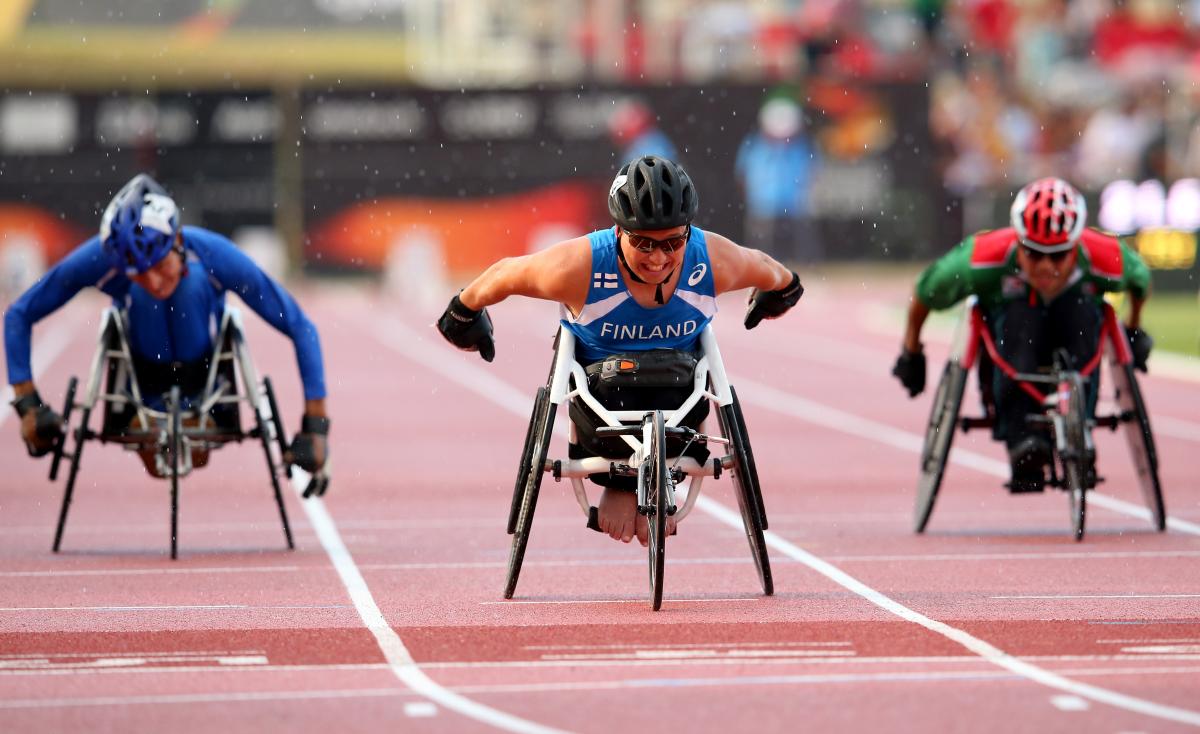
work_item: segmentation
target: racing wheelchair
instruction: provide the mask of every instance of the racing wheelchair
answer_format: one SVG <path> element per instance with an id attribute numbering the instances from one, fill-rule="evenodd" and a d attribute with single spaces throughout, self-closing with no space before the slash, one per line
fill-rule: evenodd
<path id="1" fill-rule="evenodd" d="M 1043 412 L 1027 419 L 1050 433 L 1052 453 L 1048 486 L 1063 490 L 1068 498 L 1073 537 L 1079 542 L 1084 536 L 1088 492 L 1104 479 L 1097 475 L 1092 430 L 1099 427 L 1123 431 L 1153 525 L 1159 533 L 1165 530 L 1166 518 L 1154 439 L 1147 410 L 1134 372 L 1132 353 L 1126 336 L 1111 304 L 1103 303 L 1100 342 L 1093 358 L 1079 369 L 1073 369 L 1064 351 L 1057 353 L 1049 373 L 1021 374 L 1001 358 L 979 305 L 972 298 L 954 336 L 950 357 L 938 383 L 924 439 L 914 516 L 914 532 L 924 533 L 940 488 L 955 431 L 994 427 L 995 403 L 991 388 L 991 370 L 999 369 L 1043 406 Z M 1084 379 L 1096 372 L 1107 352 L 1115 413 L 1090 416 Z M 969 370 L 978 367 L 983 416 L 960 416 Z M 1048 394 L 1036 386 L 1048 386 Z"/>
<path id="2" fill-rule="evenodd" d="M 560 327 L 555 340 L 555 354 L 548 381 L 537 390 L 519 465 L 506 529 L 512 537 L 504 596 L 511 600 L 519 578 L 543 477 L 550 473 L 556 481 L 569 478 L 589 528 L 599 531 L 598 509 L 590 504 L 583 478 L 609 486 L 610 481 L 631 483 L 637 494 L 637 512 L 648 520 L 649 583 L 652 609 L 658 611 L 662 605 L 667 516 L 682 520 L 695 505 L 704 477 L 719 478 L 725 470 L 731 473 L 746 536 L 765 596 L 773 594 L 773 582 L 764 536 L 767 520 L 750 442 L 736 393 L 728 380 L 711 326 L 706 326 L 700 336 L 700 351 L 696 354 L 664 350 L 616 355 L 586 368 L 575 359 L 576 339 L 570 331 Z M 632 409 L 609 408 L 596 394 L 607 378 L 625 376 L 624 382 L 652 386 L 654 369 L 646 369 L 658 356 L 674 366 L 659 373 L 675 375 L 669 381 L 685 382 L 686 398 L 674 408 Z M 568 458 L 550 458 L 549 451 L 557 408 L 569 405 Z M 716 405 L 720 436 L 701 432 L 695 419 L 708 413 L 709 400 Z M 680 506 L 677 490 L 688 476 L 687 491 Z M 722 447 L 721 456 L 709 458 L 708 445 Z"/>
<path id="3" fill-rule="evenodd" d="M 177 559 L 179 494 L 179 480 L 207 462 L 208 452 L 227 444 L 252 439 L 261 442 L 288 549 L 295 548 L 278 476 L 280 465 L 290 478 L 292 468 L 282 459 L 287 443 L 270 378 L 259 380 L 248 352 L 239 310 L 230 306 L 225 309 L 217 335 L 215 352 L 202 374 L 191 375 L 202 388 L 195 396 L 185 395 L 176 379 L 162 395 L 145 394 L 146 384 L 137 378 L 138 361 L 129 349 L 127 315 L 121 310 L 110 306 L 102 313 L 98 343 L 82 400 L 76 401 L 78 381 L 73 375 L 68 382 L 63 413 L 64 434 L 54 446 L 49 478 L 55 482 L 63 460 L 70 464 L 52 549 L 59 552 L 85 446 L 89 441 L 116 444 L 142 455 L 150 474 L 170 481 L 170 558 Z M 253 425 L 246 431 L 241 426 L 239 406 L 245 404 L 253 415 Z M 99 406 L 103 415 L 99 432 L 89 427 L 90 415 Z M 77 409 L 80 418 L 72 430 L 71 419 Z"/>

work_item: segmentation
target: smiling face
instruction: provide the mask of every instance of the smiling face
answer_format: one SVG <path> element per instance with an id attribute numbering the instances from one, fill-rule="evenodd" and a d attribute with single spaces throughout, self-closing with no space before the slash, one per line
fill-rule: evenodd
<path id="1" fill-rule="evenodd" d="M 1045 297 L 1056 295 L 1065 287 L 1075 267 L 1077 259 L 1077 249 L 1073 248 L 1066 252 L 1046 255 L 1023 246 L 1019 246 L 1017 261 L 1027 280 L 1037 292 Z"/>
<path id="2" fill-rule="evenodd" d="M 144 273 L 130 276 L 131 280 L 145 290 L 154 298 L 158 300 L 165 300 L 170 297 L 178 286 L 183 274 L 183 256 L 176 250 L 172 250 L 165 257 Z"/>
<path id="3" fill-rule="evenodd" d="M 686 244 L 676 247 L 673 252 L 667 253 L 663 247 L 656 246 L 647 254 L 634 246 L 633 241 L 643 246 L 647 240 L 675 244 L 688 234 L 688 226 L 682 225 L 674 228 L 659 230 L 635 230 L 628 232 L 622 230 L 620 235 L 622 251 L 629 266 L 637 275 L 649 284 L 663 283 L 682 262 L 686 249 Z"/>

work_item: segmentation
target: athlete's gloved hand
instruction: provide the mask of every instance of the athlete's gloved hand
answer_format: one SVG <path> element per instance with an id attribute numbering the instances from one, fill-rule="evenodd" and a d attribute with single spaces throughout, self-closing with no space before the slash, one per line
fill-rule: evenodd
<path id="1" fill-rule="evenodd" d="M 41 457 L 52 451 L 57 443 L 64 435 L 62 418 L 41 400 L 40 395 L 35 390 L 12 401 L 12 405 L 20 418 L 20 427 L 21 435 L 30 456 Z"/>
<path id="2" fill-rule="evenodd" d="M 1143 372 L 1148 372 L 1147 360 L 1152 349 L 1154 342 L 1151 336 L 1140 328 L 1134 327 L 1126 327 L 1126 334 L 1129 341 L 1132 353 L 1134 367 Z"/>
<path id="3" fill-rule="evenodd" d="M 493 361 L 495 354 L 492 323 L 486 309 L 474 310 L 464 306 L 457 293 L 452 299 L 437 324 L 438 330 L 449 342 L 458 348 L 467 351 L 478 351 L 483 359 L 489 362 Z"/>
<path id="4" fill-rule="evenodd" d="M 745 329 L 754 329 L 764 318 L 771 319 L 778 318 L 795 306 L 805 291 L 797 274 L 793 272 L 793 277 L 789 284 L 782 289 L 770 291 L 761 291 L 755 288 L 751 293 L 744 321 Z"/>
<path id="5" fill-rule="evenodd" d="M 329 476 L 326 469 L 329 456 L 328 437 L 330 422 L 329 418 L 306 415 L 302 417 L 301 430 L 294 437 L 284 457 L 285 462 L 292 464 L 310 473 L 312 477 L 303 494 L 304 498 L 323 495 L 328 488 Z"/>
<path id="6" fill-rule="evenodd" d="M 909 392 L 910 398 L 919 395 L 925 389 L 927 365 L 923 351 L 911 352 L 903 348 L 892 370 L 893 374 Z"/>

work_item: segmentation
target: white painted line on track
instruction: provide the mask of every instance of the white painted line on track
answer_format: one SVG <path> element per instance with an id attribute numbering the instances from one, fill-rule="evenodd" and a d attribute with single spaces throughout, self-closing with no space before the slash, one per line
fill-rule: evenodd
<path id="1" fill-rule="evenodd" d="M 1026 595 L 990 596 L 989 599 L 1014 600 L 1020 599 L 1043 600 L 1098 599 L 1162 599 L 1185 598 L 1200 598 L 1200 594 L 1184 593 L 1180 594 L 1083 594 L 1073 595 L 1069 594 L 1055 595 Z"/>
<path id="2" fill-rule="evenodd" d="M 1151 416 L 1151 424 L 1153 433 L 1166 435 L 1185 440 L 1200 442 L 1200 424 L 1172 417 L 1159 415 L 1157 413 Z"/>
<path id="3" fill-rule="evenodd" d="M 347 699 L 369 697 L 395 697 L 399 695 L 412 695 L 405 691 L 392 688 L 380 689 L 357 689 L 197 694 L 178 694 L 135 696 L 113 696 L 82 698 L 49 698 L 0 700 L 0 709 L 27 709 L 104 706 L 228 703 L 286 701 L 300 701 L 324 699 Z"/>
<path id="4" fill-rule="evenodd" d="M 741 377 L 737 381 L 739 393 L 746 401 L 773 411 L 797 417 L 808 422 L 836 429 L 845 433 L 888 445 L 919 455 L 923 447 L 924 436 L 835 408 Z M 951 449 L 949 462 L 1007 480 L 1010 466 L 1006 462 L 959 447 Z M 1088 503 L 1150 522 L 1150 511 L 1144 507 L 1093 490 L 1088 493 Z M 1200 525 L 1170 515 L 1167 519 L 1168 529 L 1200 536 Z M 913 477 L 915 487 L 916 471 Z"/>
<path id="5" fill-rule="evenodd" d="M 1060 710 L 1070 712 L 1085 711 L 1089 709 L 1090 705 L 1085 699 L 1072 695 L 1057 695 L 1050 698 L 1052 705 Z"/>
<path id="6" fill-rule="evenodd" d="M 235 604 L 214 604 L 210 605 L 141 605 L 125 606 L 121 605 L 99 606 L 22 607 L 0 607 L 0 612 L 142 612 L 181 611 L 185 612 L 198 611 L 259 610 L 304 609 L 348 609 L 351 605 L 341 604 L 317 605 L 257 605 Z"/>
<path id="7" fill-rule="evenodd" d="M 1130 711 L 1200 727 L 1200 712 L 1160 704 L 1072 680 L 1015 657 L 964 631 L 923 615 L 891 599 L 824 560 L 808 552 L 771 531 L 764 533 L 768 545 L 892 614 L 944 636 L 999 667 L 1042 685 Z M 450 358 L 453 352 L 447 344 L 432 348 L 412 329 L 394 319 L 387 322 L 376 321 L 370 332 L 381 342 L 414 361 L 524 418 L 529 412 L 529 398 L 474 362 L 475 355 L 468 354 Z M 923 437 L 759 385 L 758 393 L 769 390 L 789 405 L 801 400 L 809 410 L 825 418 L 814 422 L 831 422 L 848 432 L 917 452 L 921 449 Z M 695 507 L 735 528 L 744 529 L 740 514 L 705 496 L 700 496 Z M 1007 465 L 990 458 L 961 452 L 963 462 L 976 463 L 994 470 L 998 463 L 1007 474 Z"/>
<path id="8" fill-rule="evenodd" d="M 0 572 L 0 578 L 29 578 L 52 577 L 96 576 L 146 575 L 158 576 L 184 574 L 270 573 L 275 572 L 287 573 L 302 572 L 308 574 L 328 572 L 332 569 L 322 566 L 249 566 L 245 567 L 210 567 L 153 569 L 149 568 L 135 569 L 73 569 L 51 570 L 11 571 Z"/>
<path id="9" fill-rule="evenodd" d="M 302 494 L 308 478 L 302 471 L 293 468 L 292 484 L 312 527 L 341 579 L 363 623 L 375 638 L 390 668 L 399 680 L 416 693 L 451 710 L 480 722 L 503 730 L 525 734 L 560 734 L 560 730 L 532 722 L 473 701 L 436 683 L 416 664 L 400 637 L 389 624 L 375 601 L 359 569 L 342 539 L 338 529 L 321 498 L 302 499 Z"/>
<path id="10" fill-rule="evenodd" d="M 406 716 L 414 718 L 424 718 L 436 716 L 437 710 L 435 705 L 426 701 L 410 702 L 404 704 L 404 711 Z"/>
<path id="11" fill-rule="evenodd" d="M 603 604 L 639 604 L 643 605 L 648 602 L 644 597 L 635 599 L 614 599 L 610 600 L 602 599 L 558 600 L 512 600 L 479 602 L 480 605 L 496 605 L 501 606 L 524 605 L 580 605 Z M 760 602 L 762 597 L 746 597 L 742 598 L 683 599 L 663 599 L 664 603 L 668 602 L 675 603 L 710 603 L 733 602 Z"/>

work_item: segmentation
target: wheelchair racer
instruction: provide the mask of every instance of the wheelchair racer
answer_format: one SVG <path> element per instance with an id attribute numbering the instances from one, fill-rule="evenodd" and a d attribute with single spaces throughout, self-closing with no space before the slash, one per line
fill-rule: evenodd
<path id="1" fill-rule="evenodd" d="M 62 420 L 38 395 L 31 368 L 31 338 L 33 325 L 61 307 L 85 287 L 94 287 L 111 297 L 115 306 L 126 310 L 129 326 L 128 340 L 140 389 L 148 405 L 159 406 L 170 385 L 179 384 L 186 398 L 194 398 L 202 391 L 215 345 L 212 323 L 220 323 L 227 292 L 234 292 L 263 319 L 293 340 L 304 392 L 304 408 L 300 431 L 294 438 L 284 459 L 312 473 L 321 470 L 329 453 L 327 439 L 330 423 L 325 404 L 326 390 L 318 331 L 288 292 L 271 279 L 227 238 L 199 227 L 180 226 L 178 208 L 162 186 L 143 173 L 128 181 L 109 203 L 101 219 L 100 232 L 68 254 L 8 308 L 3 322 L 8 375 L 16 399 L 11 403 L 20 417 L 20 433 L 31 456 L 45 456 L 63 434 Z"/>
<path id="2" fill-rule="evenodd" d="M 1011 205 L 1011 227 L 972 234 L 920 274 L 908 313 L 902 351 L 892 371 L 913 398 L 924 390 L 927 368 L 919 333 L 930 311 L 948 308 L 971 295 L 976 295 L 1001 357 L 1019 372 L 1030 373 L 1052 364 L 1054 351 L 1065 349 L 1078 370 L 1100 349 L 1103 292 L 1128 292 L 1130 305 L 1126 328 L 1136 367 L 1144 372 L 1153 341 L 1139 326 L 1142 308 L 1150 292 L 1150 272 L 1139 255 L 1124 240 L 1086 225 L 1086 204 L 1081 194 L 1062 178 L 1042 178 L 1022 188 Z M 993 370 L 992 388 L 995 405 L 994 439 L 1006 441 L 1012 473 L 1009 487 L 1012 492 L 1043 491 L 1046 469 L 1052 458 L 1048 438 L 1028 423 L 1027 416 L 1041 411 L 1036 401 L 999 370 Z M 1098 371 L 1086 380 L 1091 407 L 1098 392 Z"/>
<path id="3" fill-rule="evenodd" d="M 500 259 L 452 299 L 437 325 L 444 337 L 460 349 L 478 352 L 489 363 L 494 357 L 493 327 L 486 308 L 516 294 L 561 303 L 563 325 L 577 337 L 577 358 L 588 364 L 613 354 L 658 349 L 697 350 L 699 334 L 716 313 L 716 296 L 728 291 L 753 288 L 744 324 L 748 330 L 764 319 L 778 318 L 796 304 L 803 292 L 798 275 L 762 252 L 740 246 L 721 235 L 691 225 L 698 208 L 698 195 L 686 171 L 674 161 L 651 155 L 635 159 L 621 167 L 610 188 L 607 204 L 614 226 L 571 239 L 534 254 Z M 635 494 L 605 486 L 599 506 L 599 526 L 613 538 L 629 543 L 634 535 L 646 545 L 646 519 L 637 514 Z M 667 517 L 667 533 L 674 532 L 674 518 Z"/>

